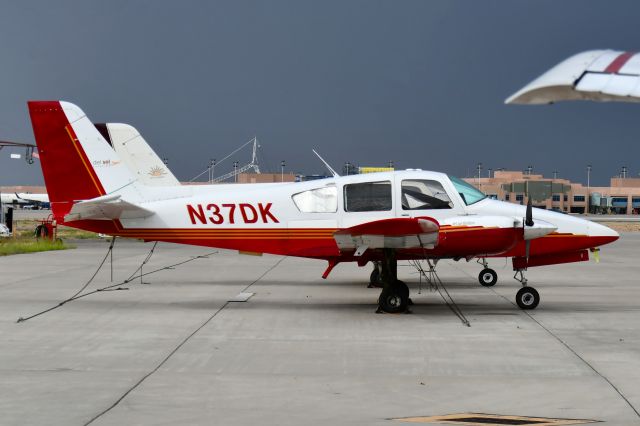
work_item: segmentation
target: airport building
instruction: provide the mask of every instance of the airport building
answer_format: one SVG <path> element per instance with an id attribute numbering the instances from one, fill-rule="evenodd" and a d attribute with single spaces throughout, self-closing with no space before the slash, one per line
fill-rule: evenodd
<path id="1" fill-rule="evenodd" d="M 566 179 L 554 178 L 546 178 L 542 175 L 516 171 L 495 171 L 491 177 L 473 178 L 464 179 L 493 198 L 518 204 L 526 204 L 529 196 L 532 198 L 532 204 L 536 207 L 570 213 L 617 214 L 640 214 L 640 178 L 627 178 L 615 177 L 610 179 L 610 187 L 587 187 L 580 183 L 575 183 Z"/>
<path id="2" fill-rule="evenodd" d="M 570 213 L 583 213 L 587 211 L 594 214 L 640 214 L 640 178 L 627 178 L 617 177 L 611 178 L 609 187 L 587 187 L 582 184 L 559 178 L 546 178 L 542 175 L 518 171 L 496 171 L 489 177 L 464 179 L 492 198 L 519 204 L 527 204 L 528 196 L 532 196 L 532 204 L 536 207 Z M 317 179 L 329 177 L 324 175 L 314 175 L 304 176 L 291 173 L 240 173 L 237 177 L 237 183 L 291 182 Z M 47 189 L 43 186 L 8 186 L 0 188 L 1 194 L 10 195 L 16 193 L 45 193 Z M 365 168 L 361 172 L 379 171 Z M 356 168 L 355 173 L 361 171 Z"/>

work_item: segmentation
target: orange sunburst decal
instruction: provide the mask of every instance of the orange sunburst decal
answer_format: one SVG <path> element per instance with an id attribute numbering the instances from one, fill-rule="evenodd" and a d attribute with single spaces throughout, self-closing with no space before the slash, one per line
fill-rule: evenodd
<path id="1" fill-rule="evenodd" d="M 148 173 L 151 177 L 160 177 L 164 176 L 167 172 L 162 167 L 156 166 L 150 169 Z"/>

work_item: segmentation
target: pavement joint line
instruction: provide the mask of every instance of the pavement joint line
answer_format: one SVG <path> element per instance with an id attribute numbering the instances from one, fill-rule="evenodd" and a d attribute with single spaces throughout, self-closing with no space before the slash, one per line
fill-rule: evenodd
<path id="1" fill-rule="evenodd" d="M 233 302 L 227 301 L 214 312 L 199 326 L 176 346 L 158 365 L 145 375 L 116 400 L 113 404 L 90 419 L 90 420 L 83 425 L 88 426 L 97 420 L 117 406 L 132 392 L 142 384 L 142 383 L 156 372 L 196 334 L 207 325 L 224 309 Z M 284 256 L 275 263 L 256 279 L 250 283 L 241 290 L 241 293 L 245 292 L 251 287 L 280 265 L 288 256 Z"/>
<path id="2" fill-rule="evenodd" d="M 609 385 L 625 402 L 634 412 L 637 417 L 640 418 L 640 413 L 629 400 L 605 375 L 601 373 L 590 363 L 573 349 L 570 345 L 544 325 L 530 313 L 526 311 L 522 311 L 526 316 L 556 340 L 560 343 L 597 375 L 609 384 Z M 487 288 L 498 296 L 504 299 L 512 305 L 516 306 L 514 303 L 504 296 L 491 288 Z"/>
<path id="3" fill-rule="evenodd" d="M 20 284 L 22 283 L 39 279 L 46 277 L 50 275 L 50 273 L 44 273 L 37 275 L 0 284 L 0 288 L 4 289 L 16 284 Z M 62 273 L 70 271 L 85 270 L 87 266 L 81 266 L 77 267 L 71 267 L 65 268 L 59 271 L 54 271 L 57 273 Z M 121 258 L 117 258 L 114 260 L 130 260 L 130 257 L 123 257 Z M 28 253 L 31 254 L 38 254 L 36 253 Z M 38 252 L 41 253 L 47 253 L 45 252 Z"/>
<path id="4" fill-rule="evenodd" d="M 92 282 L 102 268 L 113 248 L 113 241 L 105 256 L 92 276 L 74 295 L 62 301 L 57 304 L 35 314 L 30 315 L 26 317 L 19 317 L 16 323 L 21 323 L 42 315 L 59 308 L 66 304 L 85 297 L 102 292 L 120 290 L 128 290 L 128 287 L 121 287 L 124 285 L 135 285 L 133 279 L 141 278 L 141 284 L 149 284 L 142 282 L 142 277 L 166 270 L 172 270 L 176 267 L 190 262 L 197 259 L 206 258 L 218 252 L 216 251 L 210 252 L 203 255 L 193 256 L 186 260 L 167 266 L 161 267 L 143 274 L 142 268 L 150 259 L 154 252 L 158 242 L 155 243 L 141 264 L 128 278 L 123 281 L 119 282 L 84 293 L 82 293 Z M 136 274 L 140 271 L 140 275 Z"/>
<path id="5" fill-rule="evenodd" d="M 574 350 L 571 346 L 545 326 L 543 324 L 527 311 L 521 310 L 521 311 L 541 328 L 561 344 L 595 373 L 610 385 L 610 386 L 626 403 L 634 412 L 637 417 L 640 418 L 640 413 L 625 395 L 605 376 L 601 373 L 591 364 Z M 499 297 L 503 299 L 512 305 L 518 307 L 513 302 L 503 295 L 499 293 L 490 287 L 486 288 Z M 472 278 L 473 276 L 450 262 L 450 265 L 459 271 Z"/>

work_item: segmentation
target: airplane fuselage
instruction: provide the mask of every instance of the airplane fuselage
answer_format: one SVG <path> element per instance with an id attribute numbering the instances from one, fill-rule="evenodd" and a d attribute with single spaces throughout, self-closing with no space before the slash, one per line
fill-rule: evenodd
<path id="1" fill-rule="evenodd" d="M 85 220 L 68 222 L 67 225 L 119 236 L 231 249 L 243 251 L 328 259 L 354 260 L 375 259 L 377 254 L 373 250 L 355 259 L 352 251 L 341 250 L 334 237 L 335 231 L 382 219 L 428 217 L 436 220 L 440 226 L 437 244 L 430 247 L 398 249 L 398 258 L 434 257 L 439 258 L 464 258 L 497 256 L 514 257 L 524 256 L 524 239 L 522 223 L 526 207 L 487 198 L 468 200 L 464 192 L 470 189 L 457 186 L 447 174 L 416 170 L 345 176 L 300 183 L 205 185 L 156 188 L 146 187 L 145 201 L 139 204 L 155 213 L 151 217 L 113 220 Z M 532 258 L 564 253 L 577 253 L 615 240 L 618 234 L 604 226 L 582 219 L 560 213 L 533 208 L 533 220 L 553 225 L 556 229 L 532 240 L 530 254 Z"/>

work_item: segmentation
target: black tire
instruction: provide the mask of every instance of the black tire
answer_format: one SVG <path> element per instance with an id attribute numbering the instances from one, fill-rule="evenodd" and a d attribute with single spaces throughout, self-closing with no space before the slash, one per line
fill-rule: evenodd
<path id="1" fill-rule="evenodd" d="M 496 284 L 498 279 L 497 273 L 493 269 L 485 268 L 480 272 L 478 276 L 478 280 L 481 285 L 486 287 L 490 287 Z"/>
<path id="2" fill-rule="evenodd" d="M 42 238 L 44 238 L 48 236 L 48 231 L 45 225 L 38 225 L 35 230 L 35 236 L 37 239 Z"/>
<path id="3" fill-rule="evenodd" d="M 385 288 L 382 292 L 379 298 L 379 306 L 381 310 L 387 313 L 401 313 L 407 311 L 408 302 L 408 298 L 400 291 L 395 288 Z"/>
<path id="4" fill-rule="evenodd" d="M 370 286 L 379 286 L 380 284 L 380 272 L 378 268 L 373 268 L 375 269 L 371 272 L 370 279 Z"/>
<path id="5" fill-rule="evenodd" d="M 396 290 L 400 295 L 408 300 L 409 298 L 410 291 L 406 283 L 400 280 L 396 280 Z"/>
<path id="6" fill-rule="evenodd" d="M 537 291 L 532 287 L 525 286 L 518 291 L 516 297 L 516 301 L 519 307 L 524 310 L 530 310 L 535 309 L 538 305 L 540 301 L 540 297 Z"/>

